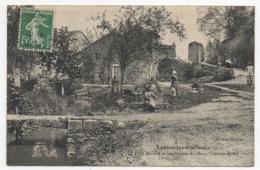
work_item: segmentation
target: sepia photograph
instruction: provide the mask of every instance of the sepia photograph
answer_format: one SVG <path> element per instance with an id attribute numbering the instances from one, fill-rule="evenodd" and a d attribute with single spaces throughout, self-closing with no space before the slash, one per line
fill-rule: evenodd
<path id="1" fill-rule="evenodd" d="M 253 167 L 255 163 L 254 135 L 255 49 L 255 6 L 248 6 L 142 5 L 7 5 L 7 70 L 6 81 L 7 85 L 6 114 L 6 165 L 11 166 L 97 166 L 176 167 Z"/>

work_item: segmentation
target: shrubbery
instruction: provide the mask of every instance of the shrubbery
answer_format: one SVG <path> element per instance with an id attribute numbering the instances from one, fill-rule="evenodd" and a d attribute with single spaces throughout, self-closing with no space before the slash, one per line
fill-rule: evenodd
<path id="1" fill-rule="evenodd" d="M 192 67 L 191 63 L 181 60 L 166 58 L 160 61 L 158 68 L 159 74 L 157 77 L 158 80 L 162 80 L 163 79 L 167 81 L 170 81 L 171 75 L 173 70 L 177 71 L 178 78 L 179 80 L 188 79 L 192 77 Z"/>
<path id="2" fill-rule="evenodd" d="M 62 112 L 61 112 L 65 106 L 65 101 L 61 97 L 57 96 L 53 85 L 46 79 L 39 79 L 37 83 L 34 87 L 32 91 L 27 92 L 27 95 L 25 95 L 26 102 L 26 106 L 28 111 L 33 112 L 34 115 L 55 115 L 62 114 Z"/>
<path id="3" fill-rule="evenodd" d="M 234 78 L 234 71 L 231 69 L 221 68 L 220 67 L 215 75 L 214 73 L 213 81 L 221 81 L 232 80 L 230 79 Z"/>

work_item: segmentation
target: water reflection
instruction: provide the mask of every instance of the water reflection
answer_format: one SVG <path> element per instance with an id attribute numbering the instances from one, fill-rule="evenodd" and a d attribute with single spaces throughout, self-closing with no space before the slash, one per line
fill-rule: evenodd
<path id="1" fill-rule="evenodd" d="M 36 158 L 43 157 L 57 157 L 57 150 L 55 149 L 53 144 L 49 145 L 47 145 L 47 146 L 41 143 L 37 143 L 34 147 L 32 153 L 32 157 Z"/>
<path id="2" fill-rule="evenodd" d="M 55 142 L 56 138 L 55 132 L 54 131 L 50 131 L 49 142 L 48 140 L 49 145 L 45 144 L 47 143 L 41 142 L 37 142 L 33 149 L 32 157 L 36 158 L 41 157 L 57 157 L 57 152 L 55 148 L 54 147 Z"/>

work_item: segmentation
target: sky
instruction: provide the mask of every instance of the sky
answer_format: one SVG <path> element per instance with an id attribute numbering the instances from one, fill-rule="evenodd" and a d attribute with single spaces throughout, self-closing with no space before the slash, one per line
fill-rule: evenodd
<path id="1" fill-rule="evenodd" d="M 61 28 L 61 26 L 68 26 L 69 31 L 80 30 L 84 33 L 86 33 L 86 28 L 95 26 L 97 24 L 86 19 L 92 16 L 97 14 L 98 11 L 102 13 L 105 9 L 109 15 L 107 17 L 109 20 L 114 18 L 114 16 L 117 12 L 121 6 L 107 6 L 103 5 L 97 6 L 66 6 L 35 6 L 35 8 L 40 9 L 46 9 L 55 11 L 55 28 Z M 186 31 L 187 39 L 180 40 L 179 37 L 174 34 L 168 33 L 163 37 L 162 44 L 172 45 L 175 41 L 176 47 L 176 52 L 177 56 L 183 59 L 188 59 L 188 46 L 190 42 L 196 41 L 202 43 L 205 48 L 207 41 L 207 37 L 202 34 L 198 29 L 198 26 L 196 22 L 197 16 L 196 10 L 197 6 L 164 6 L 168 11 L 172 12 L 172 16 L 174 20 L 178 17 L 179 21 L 183 24 Z"/>

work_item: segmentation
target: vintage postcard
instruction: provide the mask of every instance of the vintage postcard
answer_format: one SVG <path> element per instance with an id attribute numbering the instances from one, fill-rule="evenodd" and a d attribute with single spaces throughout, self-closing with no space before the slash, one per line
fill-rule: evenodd
<path id="1" fill-rule="evenodd" d="M 255 83 L 254 79 L 255 23 L 255 6 L 145 6 L 135 5 L 129 6 L 53 5 L 8 5 L 7 10 L 7 165 L 12 166 L 186 166 L 229 166 L 250 167 L 254 166 L 254 95 Z"/>

